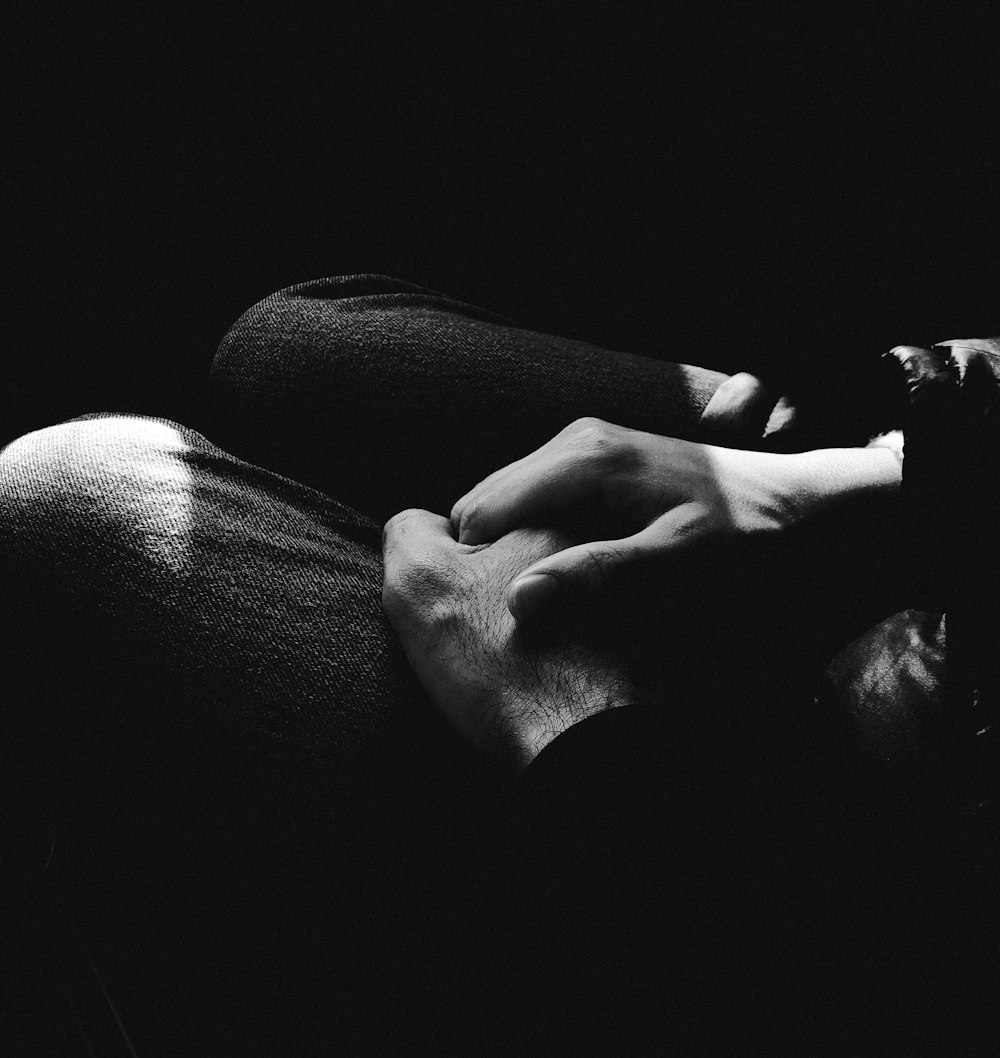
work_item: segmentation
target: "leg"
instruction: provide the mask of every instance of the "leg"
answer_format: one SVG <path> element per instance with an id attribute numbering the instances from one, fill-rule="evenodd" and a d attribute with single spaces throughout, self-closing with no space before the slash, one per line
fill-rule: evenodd
<path id="1" fill-rule="evenodd" d="M 324 1007 L 345 1033 L 364 1020 L 366 979 L 384 981 L 388 931 L 402 920 L 395 894 L 434 818 L 434 797 L 453 799 L 434 721 L 395 653 L 378 604 L 382 578 L 378 527 L 320 494 L 234 459 L 190 430 L 148 417 L 99 416 L 44 429 L 15 441 L 0 453 L 0 534 L 6 609 L 21 618 L 7 633 L 2 662 L 11 695 L 4 704 L 2 745 L 5 848 L 16 840 L 21 896 L 36 906 L 28 930 L 58 921 L 56 946 L 78 933 L 140 1051 L 144 1040 L 166 1039 L 171 1054 L 196 1026 L 192 1053 L 258 1054 L 230 1035 L 243 1022 L 261 1029 L 259 1013 L 291 1002 L 309 974 L 324 984 Z M 425 769 L 442 781 L 415 793 Z"/>
<path id="2" fill-rule="evenodd" d="M 459 1053 L 485 1024 L 496 1034 L 524 1024 L 522 979 L 537 984 L 530 1011 L 547 1025 L 550 915 L 557 915 L 556 940 L 582 934 L 582 958 L 591 957 L 589 903 L 560 905 L 576 880 L 562 864 L 537 884 L 533 859 L 515 861 L 475 770 L 461 768 L 395 655 L 378 607 L 381 572 L 378 526 L 304 486 L 238 461 L 190 430 L 155 419 L 102 415 L 21 437 L 0 454 L 0 529 L 8 605 L 27 621 L 4 661 L 22 687 L 8 716 L 4 799 L 36 819 L 20 858 L 29 889 L 43 884 L 50 902 L 37 906 L 32 925 L 66 921 L 56 940 L 80 934 L 86 961 L 96 967 L 139 1051 L 185 1054 L 181 1040 L 192 1038 L 193 1054 L 313 1054 L 288 1034 L 296 1028 L 331 1052 L 405 1053 L 415 1049 L 406 1027 L 441 1041 L 441 1053 Z M 578 996 L 556 990 L 557 1007 L 573 1015 Z M 277 1042 L 260 1047 L 270 1017 Z M 686 833 L 700 833 L 700 817 L 685 822 Z"/>
<path id="3" fill-rule="evenodd" d="M 0 528 L 8 608 L 25 618 L 3 661 L 20 686 L 4 716 L 4 803 L 36 821 L 19 844 L 26 889 L 43 885 L 52 902 L 37 908 L 32 924 L 68 921 L 60 937 L 78 934 L 139 1050 L 194 1054 L 312 1054 L 288 1035 L 297 1026 L 328 1051 L 398 1053 L 415 1049 L 405 1027 L 467 1044 L 484 1023 L 500 1031 L 517 1004 L 526 951 L 534 953 L 539 1006 L 547 1002 L 548 912 L 558 912 L 555 937 L 583 936 L 583 956 L 589 956 L 587 904 L 559 905 L 576 878 L 563 864 L 537 889 L 531 863 L 510 862 L 509 847 L 488 831 L 500 813 L 483 811 L 472 769 L 462 769 L 440 745 L 442 735 L 396 657 L 377 604 L 381 580 L 378 527 L 317 492 L 235 459 L 191 431 L 156 419 L 102 415 L 30 434 L 0 452 Z M 708 835 L 708 854 L 732 865 L 696 760 L 714 760 L 720 748 L 712 744 L 690 753 L 692 814 L 684 832 Z M 497 1002 L 497 979 L 506 976 L 510 1007 Z M 276 1040 L 261 1046 L 270 1016 Z M 681 858 L 700 857 L 680 842 Z M 708 801 L 706 826 L 697 812 Z"/>
<path id="4" fill-rule="evenodd" d="M 21 437 L 4 450 L 0 467 L 4 497 L 0 515 L 8 568 L 6 590 L 43 594 L 77 641 L 83 632 L 89 649 L 98 650 L 98 637 L 122 664 L 154 665 L 183 683 L 183 693 L 219 717 L 259 731 L 269 741 L 349 752 L 401 693 L 391 658 L 391 639 L 380 614 L 381 559 L 378 527 L 323 495 L 236 460 L 183 426 L 143 417 L 104 415 L 74 421 Z M 73 660 L 85 663 L 83 651 L 72 645 Z"/>
<path id="5" fill-rule="evenodd" d="M 237 454 L 338 496 L 380 522 L 409 505 L 447 513 L 453 501 L 485 475 L 537 448 L 575 418 L 590 415 L 635 428 L 686 437 L 702 436 L 702 413 L 726 377 L 716 372 L 601 349 L 584 342 L 540 334 L 405 283 L 377 276 L 357 276 L 306 283 L 277 292 L 245 313 L 223 341 L 213 365 L 212 380 L 221 443 Z"/>

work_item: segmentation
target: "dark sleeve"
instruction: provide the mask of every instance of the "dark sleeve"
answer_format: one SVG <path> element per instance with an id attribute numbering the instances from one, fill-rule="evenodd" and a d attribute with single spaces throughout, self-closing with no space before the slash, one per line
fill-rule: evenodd
<path id="1" fill-rule="evenodd" d="M 913 578 L 920 608 L 947 613 L 950 667 L 974 687 L 995 693 L 1000 687 L 1000 475 L 1000 339 L 971 339 L 945 342 L 928 349 L 901 345 L 884 358 L 907 394 L 902 426 L 904 434 L 903 495 L 906 522 L 911 528 L 910 552 L 914 558 Z"/>
<path id="2" fill-rule="evenodd" d="M 753 724 L 730 723 L 706 701 L 698 723 L 671 723 L 671 703 L 658 702 L 616 709 L 581 721 L 549 744 L 522 776 L 521 831 L 534 870 L 530 898 L 544 942 L 546 980 L 572 980 L 573 994 L 605 1026 L 634 1033 L 637 1027 L 682 1046 L 687 1032 L 711 1040 L 704 1053 L 732 1053 L 744 1036 L 768 1031 L 753 1021 L 764 1010 L 780 1010 L 779 1021 L 809 1016 L 808 1003 L 828 992 L 822 966 L 811 976 L 793 976 L 803 954 L 844 921 L 861 921 L 852 902 L 861 890 L 850 872 L 860 863 L 871 876 L 879 869 L 879 845 L 852 856 L 843 856 L 840 815 L 849 798 L 833 784 L 852 786 L 850 774 L 819 764 L 820 754 L 805 747 L 788 768 L 775 739 L 747 734 Z M 758 1009 L 753 996 L 767 996 Z"/>

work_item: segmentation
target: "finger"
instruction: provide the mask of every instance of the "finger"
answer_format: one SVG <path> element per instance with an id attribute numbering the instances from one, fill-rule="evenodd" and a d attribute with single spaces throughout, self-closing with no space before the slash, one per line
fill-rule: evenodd
<path id="1" fill-rule="evenodd" d="M 481 496 L 462 519 L 459 540 L 463 544 L 474 544 L 494 541 L 517 528 L 550 524 L 560 511 L 569 511 L 576 504 L 595 494 L 599 487 L 594 468 L 585 466 L 569 467 L 562 461 L 509 477 L 503 484 Z"/>
<path id="2" fill-rule="evenodd" d="M 510 482 L 521 481 L 563 456 L 567 435 L 579 424 L 573 423 L 533 452 L 490 474 L 459 499 L 452 508 L 451 521 L 456 530 L 457 538 L 463 543 L 479 543 L 487 541 L 475 528 L 475 524 L 484 510 L 490 508 L 486 498 L 505 495 Z M 471 538 L 465 539 L 463 532 Z"/>
<path id="3" fill-rule="evenodd" d="M 471 529 L 473 519 L 469 517 L 469 512 L 480 507 L 485 496 L 504 491 L 504 484 L 508 479 L 517 477 L 545 458 L 547 445 L 524 457 L 495 471 L 479 482 L 454 504 L 450 514 L 450 519 L 457 538 L 461 543 L 478 543 L 483 541 L 463 538 L 462 532 L 463 526 L 467 534 Z"/>
<path id="4" fill-rule="evenodd" d="M 772 394 L 759 378 L 746 372 L 738 372 L 722 383 L 710 399 L 701 416 L 700 425 L 707 439 L 735 446 L 742 444 L 750 446 L 761 440 L 771 412 L 776 402 Z"/>
<path id="5" fill-rule="evenodd" d="M 593 496 L 599 490 L 602 476 L 606 475 L 617 458 L 622 458 L 629 449 L 624 437 L 628 431 L 596 419 L 582 419 L 574 422 L 535 452 L 491 475 L 457 502 L 451 516 L 461 543 L 473 544 L 493 541 L 515 528 L 542 523 L 547 515 Z"/>
<path id="6" fill-rule="evenodd" d="M 569 598 L 578 599 L 582 597 L 597 600 L 611 593 L 623 570 L 643 561 L 660 560 L 684 550 L 698 538 L 695 528 L 699 521 L 696 512 L 682 507 L 669 512 L 636 534 L 622 539 L 592 542 L 568 548 L 535 563 L 513 581 L 507 591 L 507 606 L 518 622 L 538 621 L 548 616 Z"/>

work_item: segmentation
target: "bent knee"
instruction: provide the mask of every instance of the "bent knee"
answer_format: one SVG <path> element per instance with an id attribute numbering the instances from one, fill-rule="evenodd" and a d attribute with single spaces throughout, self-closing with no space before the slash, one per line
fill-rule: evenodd
<path id="1" fill-rule="evenodd" d="M 365 273 L 324 278 L 282 288 L 246 310 L 226 333 L 214 357 L 210 375 L 210 384 L 223 390 L 281 389 L 281 379 L 300 379 L 306 384 L 336 358 L 351 360 L 358 351 L 368 349 L 377 337 L 379 347 L 384 345 L 400 308 L 419 304 L 424 308 L 443 305 L 442 295 L 421 286 L 380 274 Z"/>
<path id="2" fill-rule="evenodd" d="M 132 547 L 175 563 L 178 545 L 190 531 L 193 491 L 192 470 L 183 457 L 192 447 L 183 428 L 166 420 L 126 414 L 99 414 L 40 429 L 16 439 L 0 451 L 0 525 L 6 545 L 16 552 L 34 553 L 91 545 L 99 537 L 118 546 L 126 539 Z"/>

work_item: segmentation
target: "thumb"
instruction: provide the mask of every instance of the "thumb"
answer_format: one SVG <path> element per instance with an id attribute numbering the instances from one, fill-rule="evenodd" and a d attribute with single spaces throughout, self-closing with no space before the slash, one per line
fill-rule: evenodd
<path id="1" fill-rule="evenodd" d="M 594 542 L 569 548 L 538 562 L 519 575 L 508 588 L 506 600 L 509 610 L 518 622 L 533 622 L 542 620 L 570 597 L 598 598 L 608 593 L 618 571 L 624 566 L 638 559 L 647 549 L 636 543 L 637 537 L 619 540 Z"/>
<path id="2" fill-rule="evenodd" d="M 569 598 L 599 599 L 610 594 L 621 580 L 624 572 L 642 563 L 658 561 L 689 552 L 705 534 L 704 520 L 696 504 L 682 504 L 666 513 L 632 536 L 615 540 L 591 542 L 567 548 L 537 562 L 518 575 L 508 587 L 506 599 L 508 608 L 518 622 L 544 620 Z"/>

